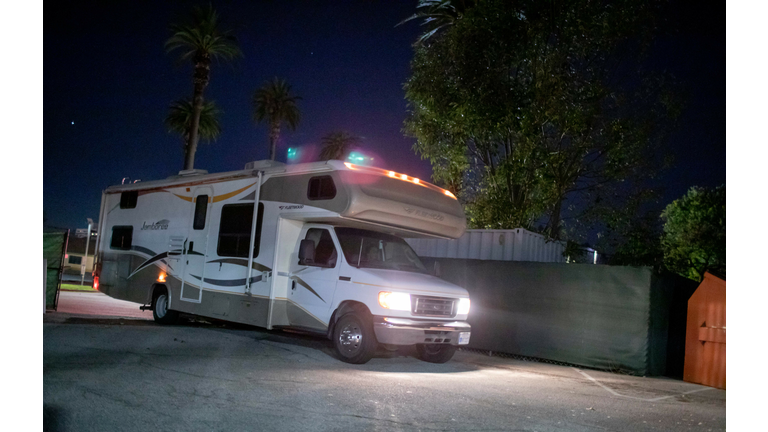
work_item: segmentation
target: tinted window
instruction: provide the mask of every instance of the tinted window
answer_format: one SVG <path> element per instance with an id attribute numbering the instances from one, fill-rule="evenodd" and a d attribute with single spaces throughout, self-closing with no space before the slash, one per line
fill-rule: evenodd
<path id="1" fill-rule="evenodd" d="M 121 193 L 120 206 L 121 209 L 127 209 L 136 207 L 138 195 L 138 191 L 128 191 Z"/>
<path id="2" fill-rule="evenodd" d="M 112 234 L 110 246 L 113 249 L 130 250 L 132 243 L 132 238 L 133 226 L 116 226 L 112 228 Z"/>
<path id="3" fill-rule="evenodd" d="M 311 200 L 326 200 L 334 198 L 336 195 L 336 190 L 334 182 L 331 176 L 310 177 L 307 196 Z"/>
<path id="4" fill-rule="evenodd" d="M 82 264 L 82 257 L 78 256 L 74 256 L 70 255 L 69 258 L 68 262 L 71 264 L 75 264 L 78 265 Z"/>
<path id="5" fill-rule="evenodd" d="M 201 230 L 205 228 L 206 216 L 207 213 L 208 195 L 198 195 L 196 198 L 195 207 L 195 211 L 193 225 L 193 230 Z"/>
<path id="6" fill-rule="evenodd" d="M 314 259 L 315 265 L 320 266 L 335 267 L 338 255 L 335 248 L 332 238 L 328 230 L 324 229 L 313 228 L 308 230 L 305 239 L 312 240 L 315 245 L 315 255 Z"/>
<path id="7" fill-rule="evenodd" d="M 248 203 L 244 204 L 234 204 L 222 206 L 217 252 L 219 256 L 242 257 L 248 258 L 248 252 L 253 214 L 253 204 Z M 259 253 L 259 248 L 264 208 L 263 204 L 259 202 L 258 211 L 258 217 L 256 229 L 254 250 L 253 257 L 257 257 Z"/>

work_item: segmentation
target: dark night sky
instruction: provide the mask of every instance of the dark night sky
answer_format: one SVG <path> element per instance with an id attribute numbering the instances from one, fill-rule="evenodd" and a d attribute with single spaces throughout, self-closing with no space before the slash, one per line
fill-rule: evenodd
<path id="1" fill-rule="evenodd" d="M 277 158 L 284 161 L 287 147 L 317 148 L 322 135 L 341 128 L 363 137 L 364 150 L 375 157 L 375 164 L 426 179 L 431 175 L 430 165 L 411 152 L 413 140 L 403 136 L 401 130 L 407 107 L 401 84 L 408 78 L 412 43 L 422 29 L 414 22 L 395 28 L 396 23 L 414 12 L 416 0 L 324 2 L 214 0 L 225 26 L 234 29 L 244 56 L 233 64 L 214 64 L 206 98 L 214 100 L 222 111 L 222 134 L 216 142 L 199 146 L 195 166 L 213 172 L 241 169 L 246 162 L 268 158 L 266 127 L 252 122 L 251 95 L 266 80 L 275 76 L 284 77 L 301 97 L 302 121 L 295 132 L 283 130 Z M 193 1 L 108 1 L 47 2 L 44 9 L 43 205 L 48 225 L 73 229 L 85 227 L 87 216 L 97 220 L 101 190 L 126 178 L 146 180 L 162 179 L 181 170 L 183 158 L 180 138 L 166 131 L 163 123 L 170 101 L 192 95 L 191 66 L 164 52 L 163 44 L 169 35 L 168 24 L 185 19 Z M 694 8 L 681 4 L 671 10 L 669 19 L 681 28 L 679 34 L 662 39 L 653 53 L 653 62 L 674 72 L 689 87 L 689 109 L 669 144 L 676 157 L 676 166 L 662 179 L 667 188 L 664 204 L 682 195 L 692 185 L 713 186 L 725 183 L 725 9 L 720 3 Z"/>

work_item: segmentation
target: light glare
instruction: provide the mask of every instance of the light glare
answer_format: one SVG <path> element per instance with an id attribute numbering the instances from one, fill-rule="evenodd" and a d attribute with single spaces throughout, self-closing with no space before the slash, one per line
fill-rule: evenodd
<path id="1" fill-rule="evenodd" d="M 459 301 L 457 310 L 457 314 L 461 315 L 466 314 L 468 314 L 470 309 L 470 299 L 468 298 L 460 298 Z"/>
<path id="2" fill-rule="evenodd" d="M 454 199 L 457 199 L 455 195 L 449 191 L 434 185 L 427 182 L 423 182 L 417 178 L 410 178 L 405 174 L 401 174 L 394 171 L 386 170 L 378 168 L 361 165 L 354 165 L 348 162 L 344 162 L 347 168 L 360 171 L 376 173 L 380 175 L 385 175 L 391 178 L 395 178 L 404 181 L 409 181 L 422 187 L 425 187 L 437 192 L 441 192 Z"/>
<path id="3" fill-rule="evenodd" d="M 384 308 L 392 310 L 397 310 L 410 311 L 411 309 L 410 295 L 405 293 L 380 292 L 378 299 L 380 305 Z"/>

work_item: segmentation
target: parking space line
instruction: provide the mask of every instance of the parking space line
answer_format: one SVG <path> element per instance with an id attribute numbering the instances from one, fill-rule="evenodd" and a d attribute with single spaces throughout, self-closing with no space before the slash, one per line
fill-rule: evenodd
<path id="1" fill-rule="evenodd" d="M 604 389 L 610 393 L 616 396 L 632 399 L 644 401 L 651 402 L 659 401 L 664 399 L 671 398 L 681 395 L 685 395 L 703 391 L 710 390 L 713 388 L 706 387 L 672 395 L 665 396 L 654 398 L 641 398 L 632 396 L 624 395 L 618 393 L 606 386 L 584 372 L 576 368 L 572 368 L 584 376 L 588 379 Z"/>

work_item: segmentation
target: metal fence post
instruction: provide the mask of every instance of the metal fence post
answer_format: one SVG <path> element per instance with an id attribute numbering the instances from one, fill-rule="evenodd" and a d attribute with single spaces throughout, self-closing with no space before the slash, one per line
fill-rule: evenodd
<path id="1" fill-rule="evenodd" d="M 43 272 L 44 276 L 43 281 L 43 312 L 45 315 L 46 311 L 46 305 L 47 301 L 46 297 L 47 285 L 47 259 L 43 258 L 44 263 L 44 267 Z"/>

